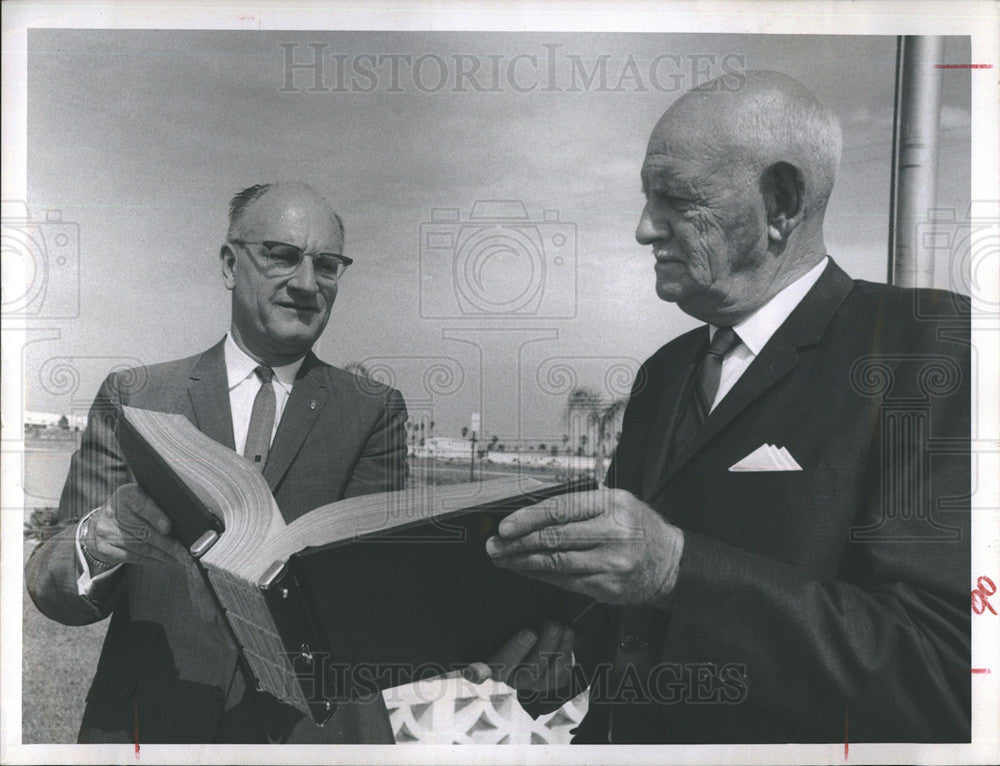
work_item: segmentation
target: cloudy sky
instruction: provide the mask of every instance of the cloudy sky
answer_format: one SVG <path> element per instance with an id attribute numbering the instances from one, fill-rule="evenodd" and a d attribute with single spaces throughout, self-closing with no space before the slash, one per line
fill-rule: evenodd
<path id="1" fill-rule="evenodd" d="M 456 433 L 474 410 L 482 411 L 484 431 L 507 440 L 552 441 L 566 430 L 559 417 L 569 385 L 585 383 L 610 398 L 627 389 L 627 370 L 695 322 L 655 297 L 651 255 L 632 238 L 642 203 L 638 172 L 649 132 L 662 111 L 688 87 L 743 68 L 775 68 L 801 80 L 840 116 L 846 136 L 842 167 L 826 221 L 829 252 L 854 277 L 885 281 L 895 41 L 892 37 L 588 34 L 139 31 L 32 30 L 28 38 L 28 205 L 33 221 L 51 208 L 79 227 L 79 311 L 58 306 L 76 287 L 51 283 L 41 326 L 55 328 L 26 347 L 28 409 L 70 412 L 86 406 L 108 369 L 198 353 L 224 335 L 230 310 L 217 263 L 229 197 L 243 187 L 269 179 L 302 179 L 324 190 L 347 222 L 347 252 L 356 262 L 344 278 L 331 321 L 316 351 L 334 365 L 361 362 L 402 389 L 415 416 L 433 417 L 439 433 Z M 969 203 L 969 73 L 944 69 L 938 205 L 963 213 Z M 497 219 L 497 205 L 473 207 L 478 200 L 521 201 L 529 220 Z M 949 38 L 944 62 L 968 62 L 968 41 Z M 318 51 L 323 72 L 286 66 L 311 62 Z"/>

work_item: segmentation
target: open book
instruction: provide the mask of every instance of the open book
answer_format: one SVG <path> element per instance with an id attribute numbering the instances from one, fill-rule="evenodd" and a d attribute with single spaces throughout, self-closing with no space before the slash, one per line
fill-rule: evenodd
<path id="1" fill-rule="evenodd" d="M 485 661 L 521 627 L 539 627 L 547 618 L 570 623 L 591 605 L 589 600 L 493 566 L 483 546 L 502 518 L 514 510 L 557 495 L 597 487 L 592 479 L 560 484 L 520 476 L 465 484 L 429 486 L 352 498 L 319 507 L 287 524 L 261 473 L 249 461 L 197 430 L 184 416 L 123 407 L 116 435 L 136 480 L 171 519 L 175 535 L 197 556 L 258 687 L 323 723 L 334 713 L 337 701 L 454 670 L 474 661 Z"/>

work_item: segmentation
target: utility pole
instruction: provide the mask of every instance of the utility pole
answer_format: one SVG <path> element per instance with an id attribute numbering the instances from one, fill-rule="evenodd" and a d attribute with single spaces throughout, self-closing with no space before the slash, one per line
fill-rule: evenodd
<path id="1" fill-rule="evenodd" d="M 469 478 L 470 482 L 475 481 L 475 469 L 476 447 L 476 435 L 474 431 L 472 434 L 471 441 L 470 468 L 470 474 Z"/>
<path id="2" fill-rule="evenodd" d="M 929 221 L 935 203 L 940 97 L 940 73 L 936 66 L 941 62 L 942 38 L 934 36 L 899 36 L 897 45 L 896 101 L 895 105 L 890 210 L 890 229 L 888 275 L 889 283 L 906 287 L 933 287 L 934 275 L 934 251 L 918 239 L 918 223 Z"/>
<path id="3" fill-rule="evenodd" d="M 480 413 L 476 412 L 471 414 L 471 442 L 470 465 L 470 482 L 475 481 L 475 471 L 476 449 L 477 433 L 480 428 Z"/>

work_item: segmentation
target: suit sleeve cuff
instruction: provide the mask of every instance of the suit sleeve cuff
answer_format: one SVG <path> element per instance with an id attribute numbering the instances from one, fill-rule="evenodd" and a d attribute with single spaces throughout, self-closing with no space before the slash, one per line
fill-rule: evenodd
<path id="1" fill-rule="evenodd" d="M 75 548 L 80 574 L 77 581 L 77 587 L 78 595 L 92 601 L 95 588 L 108 580 L 121 568 L 121 564 L 116 565 L 112 568 L 96 574 L 92 574 L 90 565 L 82 549 L 80 531 L 85 521 L 89 519 L 97 509 L 94 509 L 83 517 L 77 525 L 75 535 Z"/>

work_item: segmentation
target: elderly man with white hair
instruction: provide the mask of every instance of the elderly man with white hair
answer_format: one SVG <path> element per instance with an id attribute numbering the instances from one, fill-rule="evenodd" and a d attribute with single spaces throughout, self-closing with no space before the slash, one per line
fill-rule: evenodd
<path id="1" fill-rule="evenodd" d="M 529 709 L 541 710 L 590 685 L 590 706 L 574 743 L 715 743 L 867 741 L 958 742 L 970 738 L 969 468 L 970 358 L 968 300 L 944 291 L 903 289 L 851 279 L 829 256 L 822 228 L 842 145 L 834 116 L 801 83 L 779 73 L 751 70 L 741 91 L 726 91 L 712 81 L 678 98 L 653 129 L 640 175 L 646 200 L 635 237 L 653 250 L 656 294 L 706 324 L 671 340 L 644 363 L 636 379 L 605 489 L 520 510 L 505 520 L 486 546 L 496 564 L 592 597 L 601 605 L 573 628 L 554 624 L 516 636 L 487 666 L 470 666 L 468 676 L 506 679 L 518 688 Z"/>

